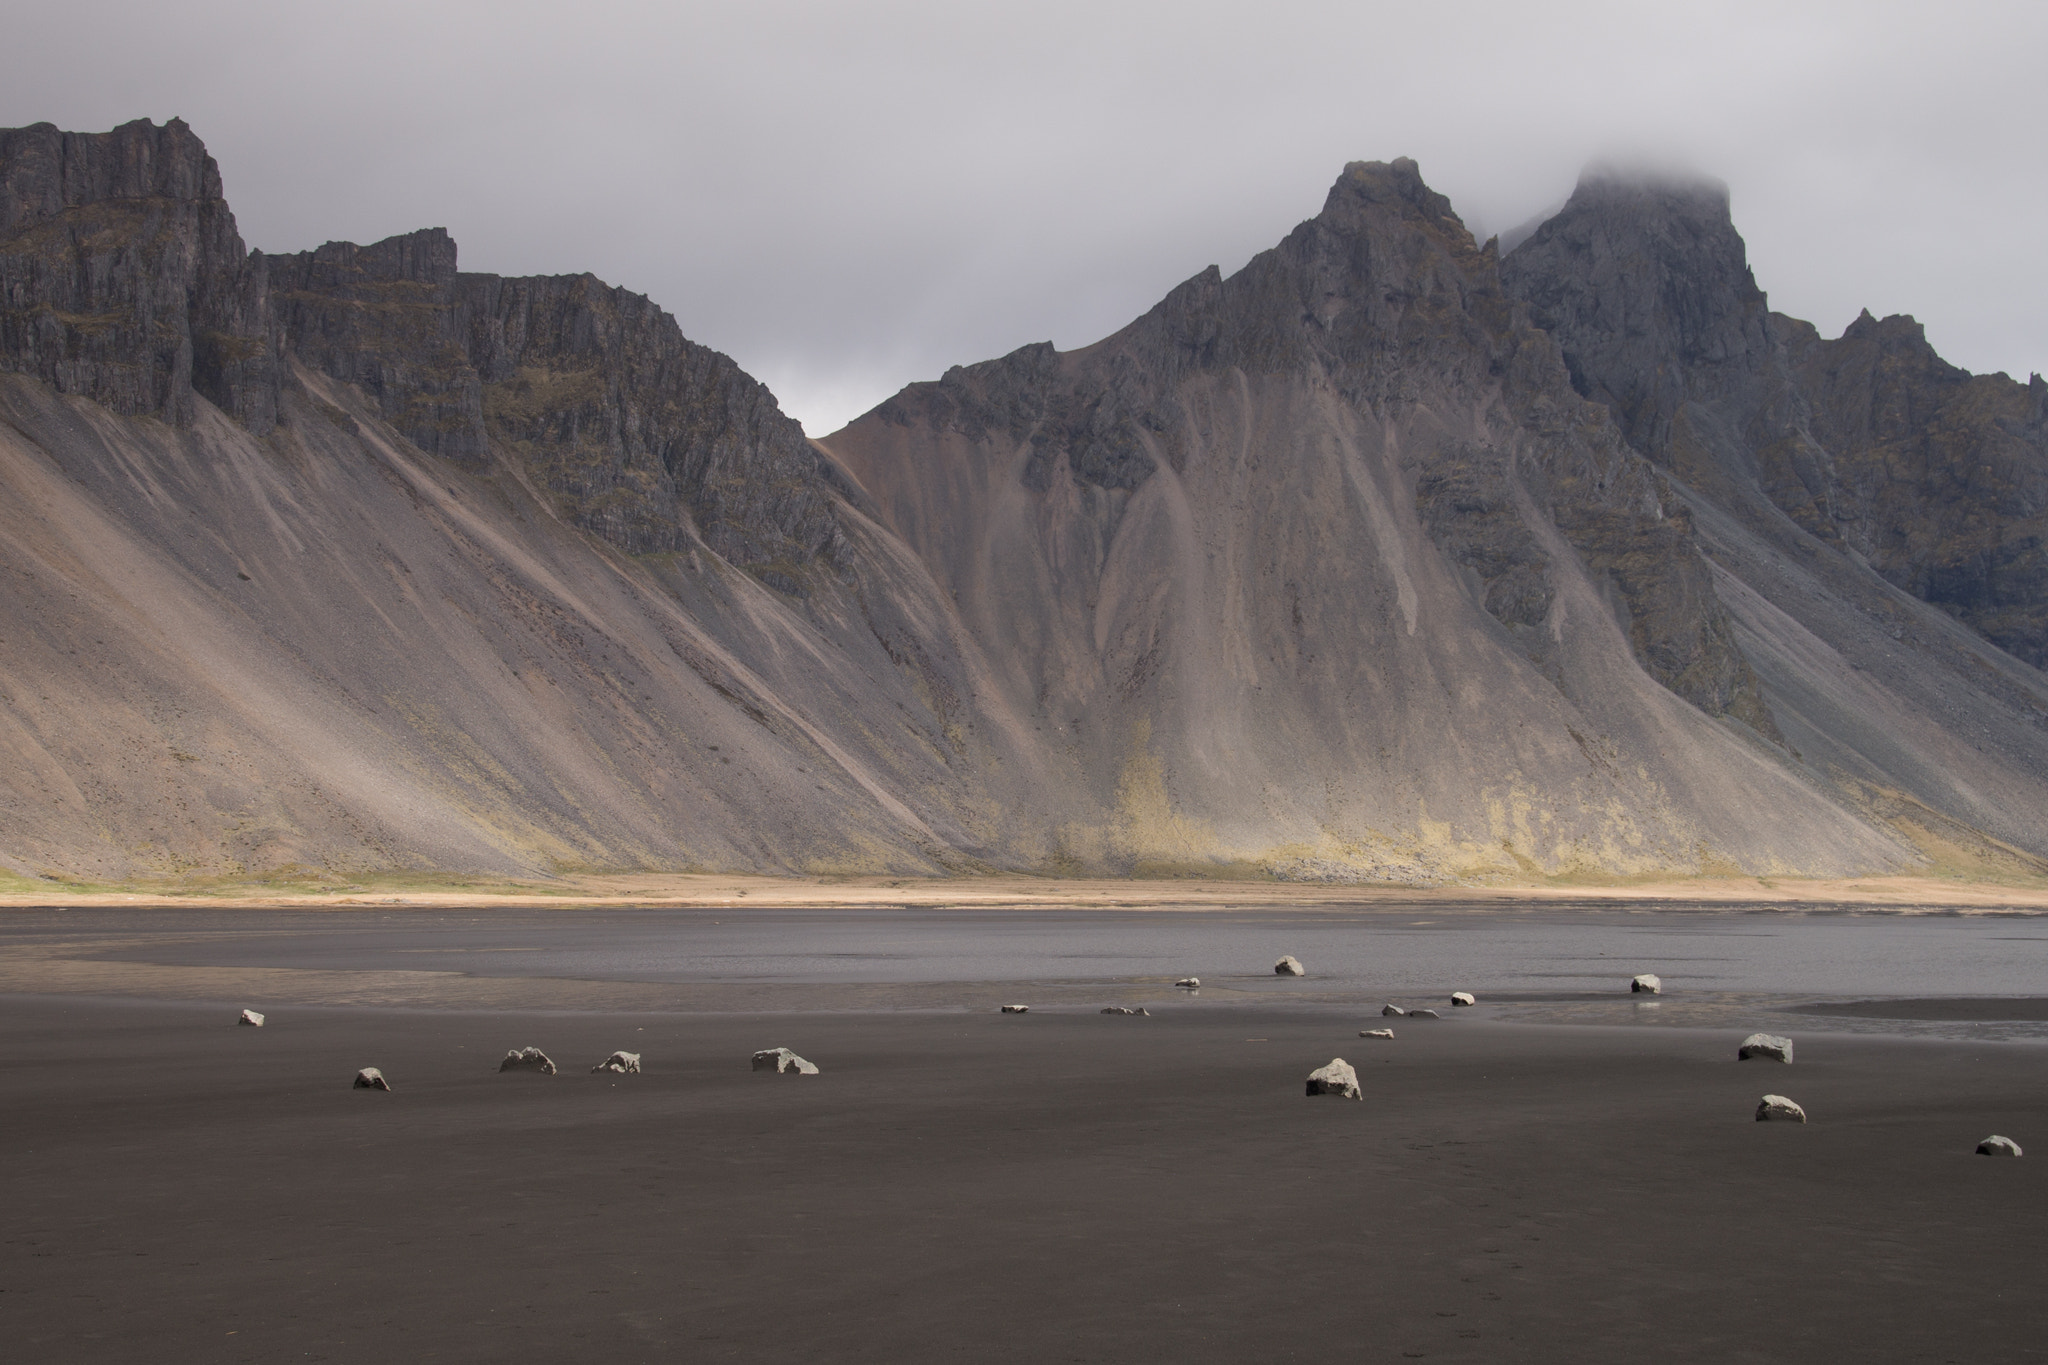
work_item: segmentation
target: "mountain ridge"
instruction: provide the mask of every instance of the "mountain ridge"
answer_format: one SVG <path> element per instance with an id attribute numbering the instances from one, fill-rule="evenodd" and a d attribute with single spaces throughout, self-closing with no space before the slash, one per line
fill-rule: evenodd
<path id="1" fill-rule="evenodd" d="M 2022 645 L 2037 606 L 2028 547 L 2039 400 L 1933 369 L 1889 323 L 1845 349 L 1802 334 L 1739 288 L 1721 255 L 1675 256 L 1698 300 L 1647 303 L 1656 344 L 1613 345 L 1600 322 L 1638 282 L 1544 264 L 1576 224 L 1631 251 L 1670 226 L 1644 191 L 1592 221 L 1579 195 L 1502 262 L 1405 161 L 1349 165 L 1320 213 L 1231 277 L 1201 271 L 1120 332 L 1072 353 L 1037 345 L 908 388 L 837 434 L 807 442 L 765 389 L 642 297 L 585 276 L 509 278 L 462 273 L 445 231 L 283 254 L 243 253 L 205 149 L 178 123 L 80 136 L 41 126 L 0 133 L 0 465 L 13 510 L 0 518 L 0 568 L 10 574 L 0 681 L 0 862 L 73 874 L 312 868 L 1186 872 L 1416 882 L 1561 873 L 1862 872 L 1929 865 L 2044 869 L 2042 675 L 1913 594 L 1914 538 L 1887 573 L 1859 562 L 1899 503 L 1872 496 L 1805 530 L 1773 470 L 1822 467 L 1749 438 L 1793 404 L 1839 491 L 1883 461 L 1841 434 L 1880 431 L 1935 471 L 1999 440 L 2007 521 L 1932 563 L 1990 563 L 1998 608 L 1977 617 Z M 1912 404 L 1930 383 L 1945 393 L 1936 441 Z"/>

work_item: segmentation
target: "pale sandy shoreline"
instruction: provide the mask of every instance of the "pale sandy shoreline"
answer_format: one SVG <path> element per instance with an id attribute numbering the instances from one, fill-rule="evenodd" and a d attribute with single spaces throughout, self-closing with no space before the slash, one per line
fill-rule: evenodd
<path id="1" fill-rule="evenodd" d="M 326 889 L 252 881 L 195 888 L 162 887 L 68 890 L 62 885 L 0 891 L 0 909 L 61 908 L 353 909 L 411 907 L 530 908 L 753 906 L 784 908 L 942 908 L 1061 910 L 1290 910 L 1428 905 L 1481 911 L 1576 906 L 1734 906 L 1928 913 L 2027 913 L 2048 911 L 2048 886 L 1902 876 L 1822 880 L 1739 877 L 1588 884 L 1569 882 L 1424 887 L 1187 879 L 1101 880 L 1001 876 L 928 879 L 644 873 L 570 876 L 529 881 L 378 878 L 363 885 Z"/>

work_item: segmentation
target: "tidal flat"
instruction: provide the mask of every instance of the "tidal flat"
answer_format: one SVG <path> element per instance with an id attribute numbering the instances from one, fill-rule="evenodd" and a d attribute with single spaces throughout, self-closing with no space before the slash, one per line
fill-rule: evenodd
<path id="1" fill-rule="evenodd" d="M 2022 913 L 1900 915 L 1617 902 L 1520 908 L 1416 897 L 1343 909 L 972 910 L 918 907 L 25 909 L 0 914 L 0 1067 L 9 1101 L 0 1111 L 0 1309 L 16 1360 L 1355 1360 L 2027 1360 L 2048 1352 L 2048 1309 L 2031 1287 L 2048 1255 L 2039 1156 L 2048 1113 L 2048 918 Z M 1365 1101 L 1304 1097 L 1304 1076 L 1338 1055 L 1357 1066 Z M 1737 1062 L 1737 1043 L 1754 1029 L 1795 1037 L 1796 1063 Z M 815 1078 L 753 1073 L 750 1053 L 780 1045 L 819 1063 Z M 542 1047 L 561 1074 L 498 1074 L 506 1049 Z M 1764 1092 L 1795 1097 L 1809 1124 L 1754 1123 Z M 642 1054 L 642 1075 L 589 1072 L 615 1048 Z M 1973 1154 L 1995 1132 L 2030 1150 L 2017 1162 Z M 362 1066 L 382 1069 L 390 1094 L 349 1088 Z M 1386 1004 L 1437 1008 L 1439 1020 L 1382 1017 Z M 1658 972 L 1664 995 L 1631 996 L 1635 972 Z M 1274 976 L 1280 954 L 1300 957 L 1307 977 Z"/>

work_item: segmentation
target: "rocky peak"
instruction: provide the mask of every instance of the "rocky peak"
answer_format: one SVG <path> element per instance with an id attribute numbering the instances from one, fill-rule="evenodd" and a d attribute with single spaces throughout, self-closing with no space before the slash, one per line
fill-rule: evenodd
<path id="1" fill-rule="evenodd" d="M 1609 406 L 1634 448 L 1649 454 L 1667 446 L 1679 406 L 1743 384 L 1772 348 L 1767 302 L 1747 263 L 1745 244 L 1732 223 L 1726 187 L 1715 181 L 1589 172 L 1562 209 L 1505 258 L 1501 272 L 1508 292 L 1527 307 L 1531 321 L 1557 338 L 1577 391 Z"/>

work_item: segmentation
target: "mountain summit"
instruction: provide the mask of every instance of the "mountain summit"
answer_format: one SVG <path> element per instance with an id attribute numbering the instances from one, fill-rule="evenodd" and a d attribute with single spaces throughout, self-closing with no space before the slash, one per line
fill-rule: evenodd
<path id="1" fill-rule="evenodd" d="M 1857 872 L 1935 865 L 2039 869 L 2048 850 L 2048 683 L 2040 672 L 2042 392 L 1942 366 L 1907 319 L 1859 323 L 1835 343 L 1767 310 L 1718 189 L 1594 177 L 1502 263 L 1405 160 L 1347 166 L 1319 214 L 1231 277 L 1202 271 L 1116 335 L 1073 353 L 1037 345 L 912 386 L 834 436 L 808 443 L 763 388 L 645 299 L 585 276 L 512 279 L 462 272 L 442 231 L 271 257 L 242 249 L 211 161 L 181 123 L 100 133 L 0 132 L 0 572 L 6 573 L 0 860 L 23 872 L 110 875 L 281 868 L 1175 871 L 1406 882 L 1538 873 Z"/>

